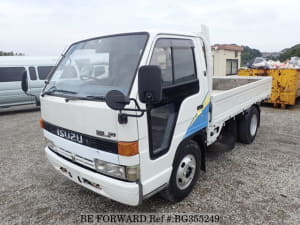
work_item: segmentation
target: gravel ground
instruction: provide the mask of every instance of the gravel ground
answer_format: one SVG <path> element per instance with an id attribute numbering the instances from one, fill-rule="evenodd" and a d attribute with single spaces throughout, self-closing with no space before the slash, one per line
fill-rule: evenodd
<path id="1" fill-rule="evenodd" d="M 40 116 L 39 110 L 27 106 L 8 109 L 0 109 L 0 214 L 0 224 L 80 224 L 80 214 L 123 213 L 182 213 L 219 214 L 221 218 L 221 224 L 295 224 L 300 224 L 300 102 L 298 105 L 287 110 L 275 109 L 271 107 L 262 107 L 262 121 L 256 140 L 250 145 L 237 144 L 234 149 L 221 149 L 216 146 L 210 148 L 208 153 L 207 172 L 202 174 L 193 191 L 185 200 L 176 204 L 169 203 L 157 196 L 148 199 L 139 207 L 128 207 L 98 195 L 74 183 L 56 172 L 47 161 L 43 150 L 44 142 L 38 123 Z"/>

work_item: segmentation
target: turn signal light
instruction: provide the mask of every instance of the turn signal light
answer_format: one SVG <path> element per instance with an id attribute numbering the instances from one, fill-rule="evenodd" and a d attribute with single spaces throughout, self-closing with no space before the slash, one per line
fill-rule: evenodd
<path id="1" fill-rule="evenodd" d="M 118 151 L 119 155 L 126 156 L 130 156 L 137 155 L 139 152 L 138 145 L 138 141 L 134 141 L 136 142 L 119 142 L 118 145 Z"/>
<path id="2" fill-rule="evenodd" d="M 39 123 L 40 121 L 40 127 L 43 129 L 45 129 L 45 121 L 42 119 L 40 119 Z"/>

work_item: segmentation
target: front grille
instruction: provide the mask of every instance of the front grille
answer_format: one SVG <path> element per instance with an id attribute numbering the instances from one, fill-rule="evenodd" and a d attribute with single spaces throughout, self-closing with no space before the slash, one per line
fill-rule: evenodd
<path id="1" fill-rule="evenodd" d="M 118 154 L 118 146 L 117 142 L 105 140 L 91 136 L 74 131 L 63 128 L 52 124 L 45 121 L 45 125 L 44 129 L 53 134 L 60 137 L 73 142 L 93 148 L 112 153 L 117 154 Z M 64 131 L 65 134 L 68 134 L 66 135 L 59 135 L 60 131 Z"/>
<path id="2" fill-rule="evenodd" d="M 76 154 L 74 154 L 67 150 L 56 146 L 53 148 L 52 148 L 48 146 L 50 150 L 51 150 L 69 159 L 82 165 L 90 167 L 90 168 L 95 169 L 94 162 L 93 160 L 88 159 Z"/>
<path id="3" fill-rule="evenodd" d="M 134 181 L 130 181 L 122 179 L 117 177 L 113 177 L 108 175 L 104 173 L 102 173 L 96 170 L 96 169 L 91 166 L 87 166 L 83 164 L 79 163 L 76 161 L 74 161 L 68 157 L 67 157 L 64 155 L 56 151 L 51 148 L 48 147 L 50 151 L 54 153 L 60 157 L 76 165 L 88 170 L 105 176 L 108 177 L 118 180 L 123 181 L 130 183 L 130 182 L 134 183 Z"/>

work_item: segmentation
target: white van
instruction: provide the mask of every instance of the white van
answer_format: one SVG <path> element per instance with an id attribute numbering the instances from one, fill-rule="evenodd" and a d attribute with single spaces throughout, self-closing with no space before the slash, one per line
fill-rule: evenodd
<path id="1" fill-rule="evenodd" d="M 58 61 L 58 57 L 39 57 L 17 56 L 1 56 L 0 59 L 0 107 L 6 107 L 15 105 L 30 104 L 34 103 L 39 104 L 39 96 L 42 89 L 44 87 L 46 78 Z M 26 72 L 28 79 L 28 94 L 24 93 L 21 88 L 21 84 L 22 76 Z"/>

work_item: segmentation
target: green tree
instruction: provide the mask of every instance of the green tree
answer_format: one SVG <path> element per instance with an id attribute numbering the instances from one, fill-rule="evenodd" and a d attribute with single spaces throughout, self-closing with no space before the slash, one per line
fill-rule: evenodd
<path id="1" fill-rule="evenodd" d="M 255 49 L 253 49 L 247 46 L 243 46 L 243 50 L 241 54 L 241 66 L 245 66 L 249 63 L 254 59 L 257 57 L 258 57 L 262 56 L 261 52 L 259 50 Z"/>
<path id="2" fill-rule="evenodd" d="M 296 56 L 300 57 L 300 44 L 298 44 L 290 48 L 284 50 L 284 52 L 279 56 L 279 60 L 282 61 L 284 61 L 291 58 L 291 57 Z"/>

